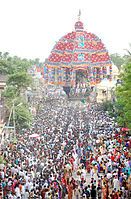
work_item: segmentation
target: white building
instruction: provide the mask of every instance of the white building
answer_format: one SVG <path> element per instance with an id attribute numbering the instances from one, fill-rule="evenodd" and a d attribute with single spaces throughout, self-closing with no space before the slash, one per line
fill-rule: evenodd
<path id="1" fill-rule="evenodd" d="M 119 71 L 117 67 L 118 66 L 112 65 L 112 78 L 111 82 L 109 79 L 103 79 L 99 84 L 98 83 L 96 87 L 97 93 L 97 102 L 99 102 L 111 100 L 113 91 L 115 90 L 116 85 L 119 73 Z"/>

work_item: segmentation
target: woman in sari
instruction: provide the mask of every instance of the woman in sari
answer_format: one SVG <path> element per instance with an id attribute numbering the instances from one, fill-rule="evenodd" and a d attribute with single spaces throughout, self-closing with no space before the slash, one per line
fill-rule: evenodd
<path id="1" fill-rule="evenodd" d="M 67 185 L 68 197 L 68 199 L 72 199 L 73 195 L 73 186 L 71 182 L 70 181 Z"/>
<path id="2" fill-rule="evenodd" d="M 102 187 L 102 199 L 107 199 L 107 188 L 105 182 Z"/>

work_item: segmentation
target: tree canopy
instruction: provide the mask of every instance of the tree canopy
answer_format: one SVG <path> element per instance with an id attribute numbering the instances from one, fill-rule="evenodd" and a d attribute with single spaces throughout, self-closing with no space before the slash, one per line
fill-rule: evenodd
<path id="1" fill-rule="evenodd" d="M 124 49 L 126 53 L 124 56 L 123 54 L 123 56 L 117 53 L 112 54 L 110 55 L 111 59 L 115 66 L 116 65 L 118 67 L 119 71 L 120 71 L 123 65 L 124 64 L 128 61 L 126 60 L 130 61 L 128 60 L 131 59 L 131 44 L 129 44 L 129 49 Z"/>
<path id="2" fill-rule="evenodd" d="M 117 66 L 120 71 L 122 65 L 123 65 L 125 61 L 124 57 L 123 57 L 120 55 L 116 53 L 112 54 L 111 55 L 111 59 L 115 66 L 116 65 Z"/>
<path id="3" fill-rule="evenodd" d="M 117 99 L 116 108 L 118 116 L 118 123 L 127 127 L 131 128 L 131 60 L 129 57 L 128 60 L 124 65 L 122 69 L 122 73 L 120 77 L 122 81 L 122 83 L 121 85 L 117 87 L 116 91 L 116 95 Z"/>
<path id="4" fill-rule="evenodd" d="M 32 82 L 32 78 L 28 73 L 28 69 L 34 64 L 36 60 L 32 61 L 34 60 L 21 59 L 20 57 L 15 56 L 11 57 L 8 52 L 2 53 L 1 51 L 0 53 L 0 74 L 7 76 L 7 84 L 6 88 L 3 93 L 3 96 L 5 100 L 6 106 L 8 110 L 9 113 L 10 111 L 12 106 L 15 105 L 15 113 L 16 111 L 15 117 L 17 126 L 19 129 L 23 127 L 28 126 L 31 121 L 32 117 L 30 112 L 29 110 L 29 106 L 25 100 L 23 94 L 22 96 L 22 92 L 24 92 L 27 87 L 31 86 Z M 17 107 L 16 106 L 20 104 L 22 105 Z"/>
<path id="5" fill-rule="evenodd" d="M 17 88 L 17 91 L 19 91 L 19 94 L 21 90 L 24 89 L 25 89 L 31 85 L 32 79 L 30 75 L 26 72 L 24 71 L 19 71 L 21 72 L 17 72 L 11 75 L 9 75 L 8 82 L 8 84 L 13 86 Z"/>

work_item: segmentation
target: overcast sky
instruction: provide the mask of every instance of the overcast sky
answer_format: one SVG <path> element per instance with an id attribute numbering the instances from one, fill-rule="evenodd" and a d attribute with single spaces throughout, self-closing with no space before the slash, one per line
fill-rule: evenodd
<path id="1" fill-rule="evenodd" d="M 74 30 L 74 24 L 77 20 L 78 11 L 80 8 L 82 13 L 81 18 L 82 22 L 83 21 L 85 29 L 86 30 L 95 34 L 100 37 L 110 53 L 118 52 L 119 53 L 124 53 L 123 49 L 128 48 L 128 44 L 131 43 L 131 26 L 130 28 L 131 20 L 131 0 L 0 0 L 0 51 L 4 51 L 10 52 L 11 55 L 15 55 L 28 58 L 40 58 L 42 61 L 49 56 L 51 50 L 56 42 L 65 34 Z"/>

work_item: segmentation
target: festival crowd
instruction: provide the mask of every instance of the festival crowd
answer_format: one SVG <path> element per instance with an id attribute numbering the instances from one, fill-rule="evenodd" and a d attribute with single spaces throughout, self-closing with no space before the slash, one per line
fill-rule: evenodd
<path id="1" fill-rule="evenodd" d="M 70 102 L 64 98 L 56 101 L 47 102 L 43 102 L 42 106 L 33 123 L 31 129 L 25 129 L 21 132 L 17 132 L 17 143 L 10 142 L 2 147 L 1 154 L 4 158 L 6 163 L 0 168 L 0 198 L 5 199 L 71 199 L 79 199 L 83 198 L 88 199 L 127 199 L 131 198 L 131 168 L 130 151 L 131 143 L 130 138 L 127 132 L 122 132 L 115 122 L 113 118 L 109 117 L 108 113 L 101 110 L 97 104 L 86 107 L 86 105 L 81 105 L 80 103 Z M 38 134 L 38 137 L 30 137 L 32 133 Z"/>

